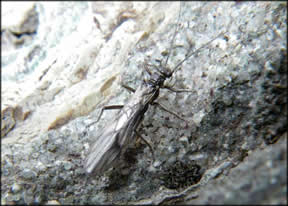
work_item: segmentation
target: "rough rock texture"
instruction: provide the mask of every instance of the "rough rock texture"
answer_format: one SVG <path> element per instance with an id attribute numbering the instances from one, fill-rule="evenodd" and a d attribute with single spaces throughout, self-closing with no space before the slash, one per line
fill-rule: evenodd
<path id="1" fill-rule="evenodd" d="M 5 51 L 10 51 L 25 45 L 30 44 L 37 30 L 38 24 L 38 14 L 36 11 L 35 3 L 31 2 L 22 2 L 14 3 L 8 2 L 4 2 L 0 4 L 4 8 L 3 11 L 2 16 L 5 20 L 1 22 L 1 49 Z"/>
<path id="2" fill-rule="evenodd" d="M 220 204 L 229 203 L 233 204 L 264 203 L 287 204 L 287 117 L 287 6 L 286 2 L 168 2 L 58 2 L 40 3 L 30 3 L 17 12 L 23 17 L 2 29 L 2 42 L 6 42 L 7 47 L 2 44 L 1 145 L 1 204 L 102 204 L 106 203 L 125 204 Z M 148 146 L 136 137 L 127 150 L 119 159 L 119 165 L 100 176 L 87 176 L 83 168 L 83 162 L 88 152 L 89 146 L 105 125 L 112 121 L 117 111 L 105 111 L 100 121 L 87 128 L 87 124 L 96 120 L 103 105 L 124 104 L 132 95 L 120 86 L 122 82 L 135 89 L 144 78 L 150 78 L 143 68 L 145 63 L 156 65 L 170 53 L 167 65 L 172 69 L 191 52 L 206 45 L 186 60 L 167 83 L 176 88 L 187 89 L 191 92 L 174 93 L 163 88 L 157 101 L 189 121 L 188 125 L 174 116 L 154 106 L 149 107 L 139 131 L 153 146 L 155 153 L 154 163 Z M 33 38 L 19 45 L 17 41 L 3 40 L 5 31 L 19 31 L 29 36 L 33 32 Z M 2 15 L 2 21 L 8 22 L 8 18 Z M 177 30 L 174 42 L 170 40 Z M 25 30 L 28 21 L 32 26 Z"/>
<path id="3" fill-rule="evenodd" d="M 282 137 L 283 139 L 279 140 L 276 144 L 263 148 L 257 149 L 247 157 L 235 168 L 228 173 L 210 182 L 206 185 L 199 189 L 197 198 L 187 201 L 189 196 L 185 197 L 187 199 L 182 203 L 191 204 L 269 204 L 273 204 L 278 205 L 287 203 L 286 195 L 287 193 L 287 135 Z"/>

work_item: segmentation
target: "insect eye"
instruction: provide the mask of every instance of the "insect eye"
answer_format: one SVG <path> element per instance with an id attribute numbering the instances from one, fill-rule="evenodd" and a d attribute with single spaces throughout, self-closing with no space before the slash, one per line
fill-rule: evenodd
<path id="1" fill-rule="evenodd" d="M 169 68 L 165 68 L 164 72 L 163 72 L 166 77 L 171 77 L 173 73 L 174 72 L 171 72 Z"/>

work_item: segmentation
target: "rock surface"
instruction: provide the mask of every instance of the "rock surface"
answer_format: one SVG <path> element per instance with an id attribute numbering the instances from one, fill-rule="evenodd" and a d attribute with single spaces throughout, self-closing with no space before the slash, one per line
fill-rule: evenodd
<path id="1" fill-rule="evenodd" d="M 287 204 L 287 60 L 287 2 L 162 2 L 46 2 L 28 3 L 11 11 L 9 3 L 5 1 L 3 16 L 2 41 L 1 150 L 1 204 L 9 204 L 147 204 L 226 204 L 250 204 L 255 203 L 274 204 Z M 153 146 L 155 155 L 154 163 L 149 147 L 136 137 L 127 150 L 119 159 L 119 165 L 100 176 L 88 176 L 84 171 L 83 162 L 88 152 L 90 143 L 95 139 L 103 127 L 111 122 L 117 111 L 105 111 L 99 122 L 86 127 L 99 116 L 100 109 L 105 105 L 125 104 L 132 95 L 120 86 L 122 82 L 136 89 L 144 78 L 150 78 L 143 69 L 145 62 L 156 65 L 167 56 L 175 30 L 177 30 L 167 65 L 172 69 L 192 51 L 205 46 L 185 61 L 173 76 L 169 84 L 176 88 L 189 89 L 190 92 L 174 93 L 163 88 L 157 101 L 189 121 L 188 125 L 174 116 L 154 106 L 149 107 L 139 131 Z M 9 14 L 15 12 L 20 15 L 17 21 L 9 22 Z"/>

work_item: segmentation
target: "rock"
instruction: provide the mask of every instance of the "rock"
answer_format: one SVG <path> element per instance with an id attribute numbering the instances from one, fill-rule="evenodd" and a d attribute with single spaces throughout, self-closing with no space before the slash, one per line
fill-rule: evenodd
<path id="1" fill-rule="evenodd" d="M 251 203 L 260 204 L 286 204 L 287 200 L 285 196 L 287 192 L 287 177 L 285 173 L 287 169 L 287 152 L 286 148 L 287 140 L 287 132 L 280 141 L 273 145 L 269 146 L 263 150 L 259 149 L 255 151 L 236 167 L 231 170 L 228 175 L 223 176 L 210 182 L 199 190 L 197 199 L 185 201 L 185 204 L 247 204 Z"/>
<path id="2" fill-rule="evenodd" d="M 60 205 L 60 203 L 56 200 L 50 200 L 45 204 L 48 205 Z"/>
<path id="3" fill-rule="evenodd" d="M 15 50 L 11 47 L 2 53 L 2 94 L 1 117 L 7 117 L 1 141 L 1 203 L 6 204 L 51 204 L 51 199 L 61 204 L 170 204 L 240 203 L 287 204 L 286 152 L 287 114 L 287 50 L 286 46 L 287 26 L 287 7 L 286 2 L 133 2 L 98 3 L 85 2 L 35 2 L 34 6 L 39 22 L 36 32 L 30 43 L 24 44 Z M 113 167 L 102 175 L 87 175 L 83 167 L 84 160 L 92 143 L 106 125 L 111 123 L 118 111 L 105 111 L 98 122 L 88 125 L 96 120 L 103 105 L 124 105 L 132 95 L 120 86 L 122 82 L 133 88 L 137 88 L 143 79 L 150 78 L 143 67 L 147 63 L 154 72 L 162 59 L 162 66 L 169 54 L 168 66 L 172 71 L 186 56 L 187 60 L 173 73 L 171 80 L 166 82 L 174 88 L 190 90 L 177 93 L 161 89 L 158 101 L 170 110 L 187 120 L 187 124 L 175 116 L 151 105 L 145 115 L 138 132 L 148 139 L 154 149 L 155 163 L 147 145 L 136 137 L 131 142 L 126 153 L 120 156 Z M 16 192 L 11 191 L 15 182 L 22 187 Z M 185 184 L 186 177 L 190 182 Z M 175 39 L 171 45 L 175 33 Z"/>
<path id="4" fill-rule="evenodd" d="M 1 138 L 5 136 L 5 135 L 10 132 L 9 131 L 13 129 L 15 125 L 15 121 L 16 122 L 14 118 L 14 108 L 10 107 L 8 107 L 6 108 L 5 109 L 1 111 Z"/>
<path id="5" fill-rule="evenodd" d="M 3 5 L 3 23 L 1 29 L 1 46 L 4 52 L 8 50 L 12 50 L 19 47 L 19 45 L 23 45 L 25 43 L 31 43 L 32 37 L 36 32 L 38 27 L 39 22 L 38 15 L 34 2 L 18 2 L 14 3 L 8 2 L 3 2 L 2 7 Z"/>

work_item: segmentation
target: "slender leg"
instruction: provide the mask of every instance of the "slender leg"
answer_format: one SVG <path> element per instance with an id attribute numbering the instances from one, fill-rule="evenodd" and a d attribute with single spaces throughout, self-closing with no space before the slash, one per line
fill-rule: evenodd
<path id="1" fill-rule="evenodd" d="M 136 90 L 133 88 L 129 86 L 122 83 L 121 82 L 121 86 L 130 91 L 134 93 L 135 93 Z"/>
<path id="2" fill-rule="evenodd" d="M 154 102 L 151 104 L 159 106 L 160 108 L 169 113 L 184 121 L 185 121 L 186 125 L 187 128 L 188 126 L 188 121 L 184 119 L 174 112 L 170 110 L 172 109 L 170 109 L 166 108 L 166 107 L 158 102 Z"/>
<path id="3" fill-rule="evenodd" d="M 96 121 L 94 121 L 86 126 L 87 127 L 89 127 L 93 124 L 99 121 L 102 115 L 104 110 L 120 109 L 124 108 L 123 107 L 123 105 L 108 105 L 110 106 L 105 106 L 102 108 L 100 113 L 99 116 Z"/>
<path id="4" fill-rule="evenodd" d="M 153 158 L 153 163 L 155 160 L 154 151 L 152 147 L 147 140 L 143 137 L 141 135 L 138 131 L 135 130 L 136 135 L 138 136 L 147 144 L 151 151 Z"/>
<path id="5" fill-rule="evenodd" d="M 180 92 L 195 92 L 195 91 L 184 89 L 177 89 L 170 87 L 166 85 L 162 87 L 165 89 L 167 89 L 173 92 L 177 92 L 175 93 Z"/>

